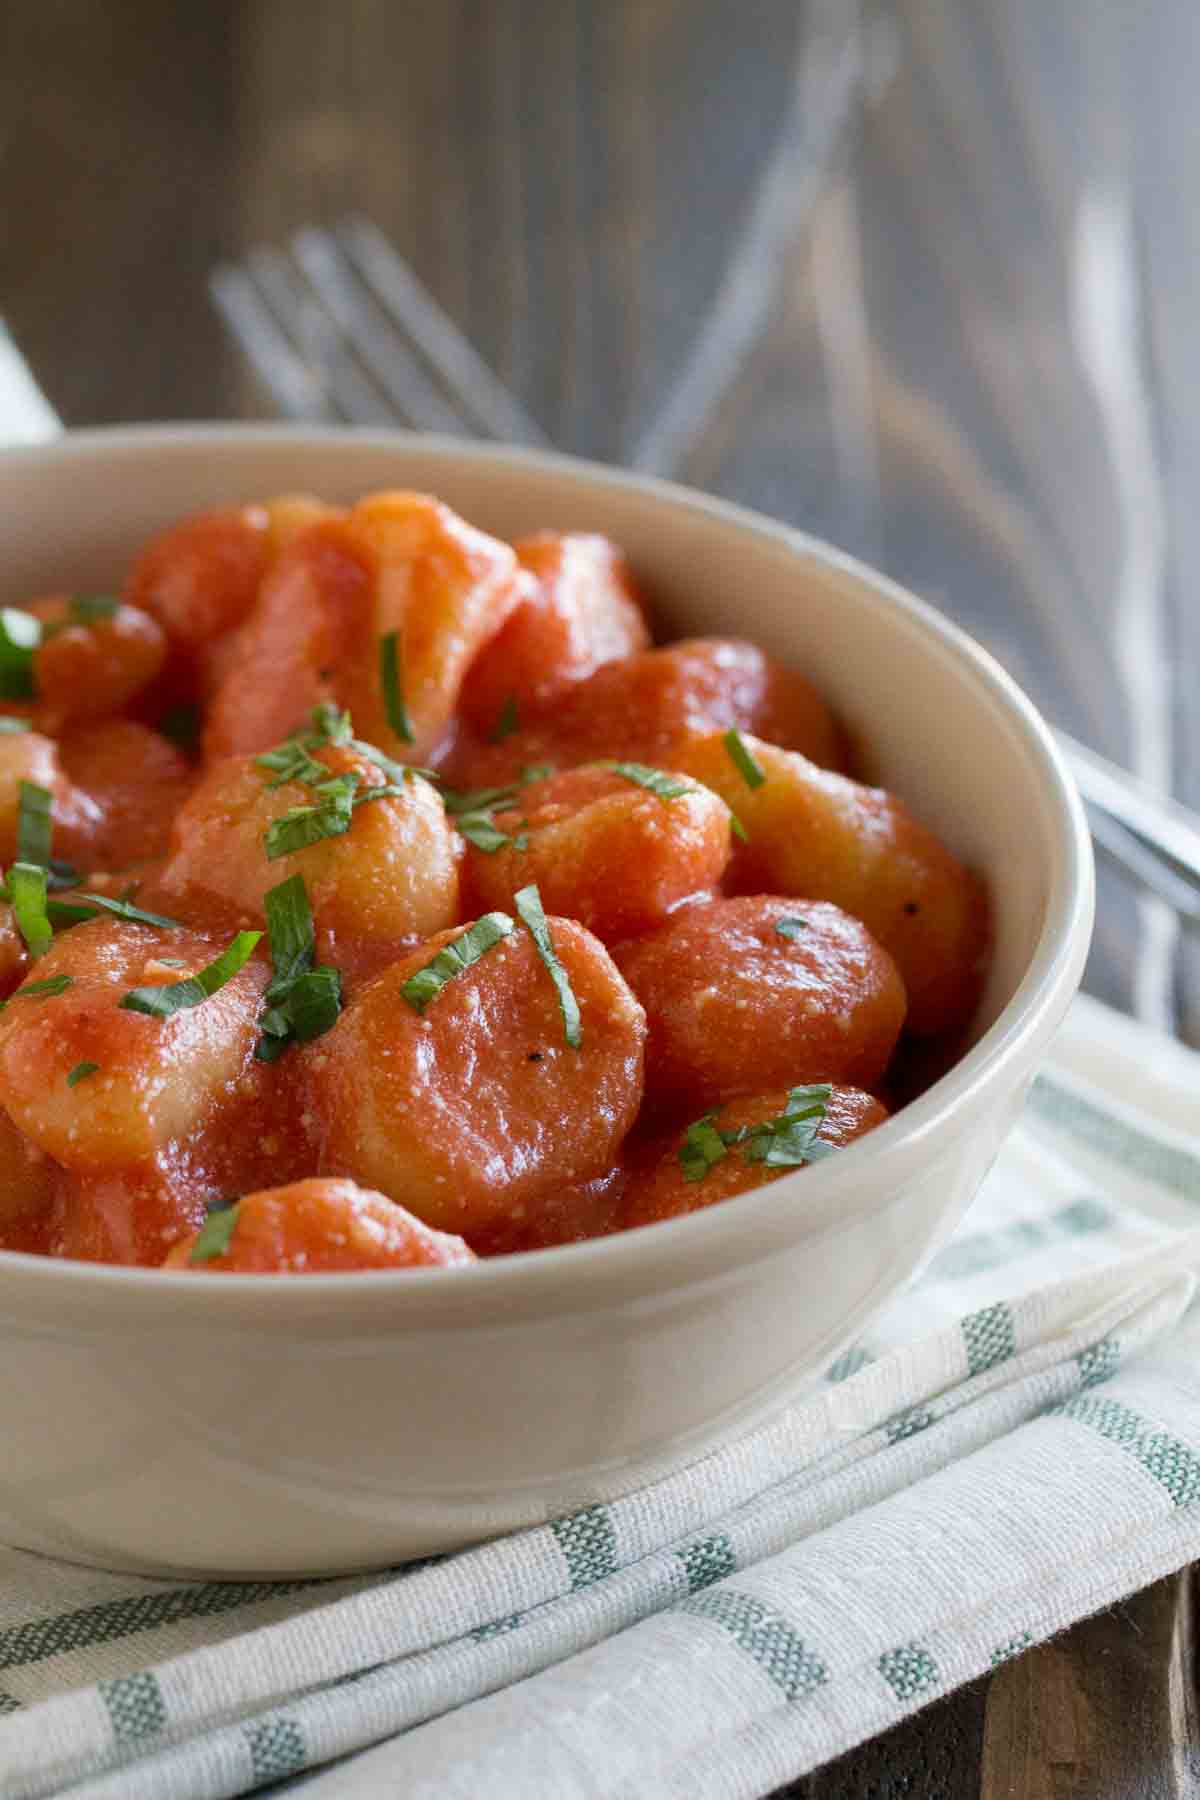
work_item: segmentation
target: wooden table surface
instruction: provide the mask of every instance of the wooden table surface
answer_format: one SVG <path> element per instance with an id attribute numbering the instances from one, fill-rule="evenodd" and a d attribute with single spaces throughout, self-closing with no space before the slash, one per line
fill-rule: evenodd
<path id="1" fill-rule="evenodd" d="M 876 17 L 843 0 L 422 0 L 217 0 L 182 8 L 149 1 L 7 0 L 0 10 L 0 308 L 66 422 L 262 415 L 271 404 L 223 333 L 205 291 L 213 263 L 354 211 L 375 220 L 557 445 L 592 456 L 662 470 L 794 521 L 863 555 L 935 601 L 989 646 L 1056 722 L 1200 806 L 1200 364 L 1200 211 L 1193 192 L 1200 139 L 1200 12 L 1192 0 L 894 0 Z M 1176 1578 L 1019 1660 L 788 1791 L 809 1796 L 1155 1796 L 1197 1791 L 1188 1577 Z M 1169 913 L 1104 862 L 1090 991 L 1200 1044 L 1200 954 Z"/>

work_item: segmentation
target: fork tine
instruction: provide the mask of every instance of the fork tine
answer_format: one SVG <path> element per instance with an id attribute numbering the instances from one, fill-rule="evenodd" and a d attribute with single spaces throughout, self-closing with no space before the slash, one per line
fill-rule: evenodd
<path id="1" fill-rule="evenodd" d="M 245 265 L 260 294 L 329 397 L 340 416 L 352 424 L 376 425 L 396 422 L 393 405 L 368 382 L 345 347 L 336 324 L 300 280 L 286 256 L 278 250 L 260 246 L 249 251 Z"/>
<path id="2" fill-rule="evenodd" d="M 308 227 L 293 238 L 293 255 L 327 310 L 406 421 L 417 428 L 460 435 L 472 428 L 435 388 L 394 327 L 365 289 L 362 279 L 337 241 L 328 232 Z"/>
<path id="3" fill-rule="evenodd" d="M 209 290 L 216 308 L 242 350 L 287 417 L 314 423 L 328 422 L 334 415 L 326 390 L 294 350 L 247 272 L 232 265 L 219 265 L 209 276 Z"/>
<path id="4" fill-rule="evenodd" d="M 354 216 L 336 228 L 336 237 L 383 310 L 415 342 L 459 406 L 489 435 L 502 440 L 534 446 L 547 446 L 549 439 L 486 364 L 373 223 Z"/>

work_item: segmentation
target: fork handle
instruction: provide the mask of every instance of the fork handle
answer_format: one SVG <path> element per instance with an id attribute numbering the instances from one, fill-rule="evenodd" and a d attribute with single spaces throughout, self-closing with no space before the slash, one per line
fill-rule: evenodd
<path id="1" fill-rule="evenodd" d="M 1200 819 L 1184 806 L 1160 794 L 1059 730 L 1055 735 L 1087 805 L 1114 820 L 1142 846 L 1162 860 L 1177 883 L 1186 884 L 1194 897 L 1200 893 Z M 1136 871 L 1145 876 L 1144 865 Z"/>

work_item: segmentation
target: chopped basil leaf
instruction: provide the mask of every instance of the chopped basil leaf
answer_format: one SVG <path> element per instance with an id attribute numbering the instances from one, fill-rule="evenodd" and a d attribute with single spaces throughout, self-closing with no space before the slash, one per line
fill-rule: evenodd
<path id="1" fill-rule="evenodd" d="M 634 762 L 617 762 L 612 765 L 615 773 L 630 782 L 654 793 L 664 800 L 673 799 L 693 791 L 694 785 L 691 781 L 656 768 Z"/>
<path id="2" fill-rule="evenodd" d="M 400 990 L 403 997 L 414 1010 L 422 1013 L 447 983 L 473 964 L 515 929 L 514 921 L 505 913 L 493 912 L 482 916 L 457 938 L 441 948 L 430 961 L 406 980 Z"/>
<path id="3" fill-rule="evenodd" d="M 264 839 L 268 861 L 297 852 L 325 838 L 345 834 L 352 822 L 355 790 L 359 784 L 359 776 L 354 773 L 332 777 L 316 784 L 312 790 L 316 798 L 314 803 L 291 808 L 268 826 Z"/>
<path id="4" fill-rule="evenodd" d="M 808 921 L 798 916 L 782 917 L 775 922 L 774 929 L 778 934 L 789 940 L 794 940 L 800 937 L 804 931 L 808 929 Z"/>
<path id="5" fill-rule="evenodd" d="M 214 1259 L 226 1253 L 237 1225 L 239 1202 L 225 1202 L 210 1204 L 206 1219 L 197 1234 L 188 1258 L 190 1264 L 200 1264 Z"/>
<path id="6" fill-rule="evenodd" d="M 519 729 L 519 716 L 517 699 L 515 694 L 510 693 L 506 698 L 491 734 L 491 742 L 500 743 Z"/>
<path id="7" fill-rule="evenodd" d="M 73 982 L 73 977 L 65 974 L 59 974 L 34 982 L 23 985 L 9 998 L 16 999 L 31 997 L 44 997 L 61 995 Z"/>
<path id="8" fill-rule="evenodd" d="M 419 766 L 401 763 L 388 756 L 378 747 L 364 740 L 351 738 L 347 740 L 348 746 L 376 764 L 391 782 L 402 784 L 417 776 L 431 781 L 435 779 L 433 771 Z"/>
<path id="9" fill-rule="evenodd" d="M 834 1153 L 837 1147 L 819 1137 L 819 1128 L 825 1119 L 832 1089 L 828 1082 L 796 1087 L 790 1091 L 784 1111 L 777 1117 L 757 1124 L 724 1131 L 716 1127 L 716 1113 L 708 1113 L 687 1129 L 678 1153 L 684 1181 L 697 1182 L 736 1145 L 742 1148 L 743 1161 L 749 1166 L 792 1167 L 808 1165 Z"/>
<path id="10" fill-rule="evenodd" d="M 382 635 L 379 641 L 380 677 L 386 715 L 391 729 L 403 742 L 414 742 L 414 734 L 404 699 L 400 654 L 399 632 L 393 631 Z"/>
<path id="11" fill-rule="evenodd" d="M 179 968 L 187 967 L 186 960 L 182 958 L 158 956 L 155 960 L 164 967 Z"/>
<path id="12" fill-rule="evenodd" d="M 491 855 L 509 845 L 515 840 L 495 826 L 489 813 L 480 811 L 459 815 L 454 821 L 456 828 L 473 846 Z"/>
<path id="13" fill-rule="evenodd" d="M 86 1078 L 99 1071 L 100 1067 L 98 1063 L 84 1060 L 76 1064 L 66 1077 L 67 1088 L 73 1088 Z"/>
<path id="14" fill-rule="evenodd" d="M 432 772 L 395 761 L 376 746 L 352 736 L 352 724 L 349 712 L 338 708 L 331 702 L 321 702 L 311 713 L 309 727 L 300 729 L 279 745 L 255 758 L 258 765 L 275 773 L 276 779 L 269 784 L 272 789 L 294 780 L 310 785 L 326 780 L 330 770 L 315 759 L 311 753 L 331 744 L 345 746 L 374 762 L 391 782 L 402 783 L 417 775 L 432 779 Z"/>
<path id="15" fill-rule="evenodd" d="M 168 709 L 158 723 L 158 731 L 181 749 L 193 749 L 200 740 L 201 718 L 199 708 L 190 704 L 179 704 Z"/>
<path id="16" fill-rule="evenodd" d="M 32 959 L 40 958 L 50 946 L 54 933 L 47 915 L 46 868 L 23 862 L 15 862 L 9 870 L 7 884 L 17 925 Z"/>
<path id="17" fill-rule="evenodd" d="M 32 720 L 8 715 L 0 715 L 0 734 L 17 734 L 30 731 L 33 727 Z"/>
<path id="18" fill-rule="evenodd" d="M 315 936 L 308 897 L 302 875 L 294 875 L 268 892 L 264 900 L 274 972 L 265 996 L 269 1008 L 260 1019 L 262 1034 L 254 1052 L 259 1061 L 274 1061 L 294 1041 L 304 1042 L 323 1034 L 335 1023 L 341 1009 L 341 974 L 332 967 L 314 968 Z"/>
<path id="19" fill-rule="evenodd" d="M 709 1113 L 688 1127 L 678 1151 L 678 1156 L 684 1181 L 697 1182 L 703 1179 L 712 1167 L 729 1153 L 723 1135 L 714 1125 L 715 1114 Z"/>
<path id="20" fill-rule="evenodd" d="M 312 967 L 315 957 L 315 938 L 310 906 L 303 876 L 297 873 L 266 892 L 264 903 L 274 974 L 265 996 L 269 1004 L 280 1000 L 300 976 Z"/>
<path id="21" fill-rule="evenodd" d="M 464 791 L 442 786 L 440 790 L 447 815 L 453 816 L 490 810 L 508 805 L 515 800 L 519 792 L 518 784 Z"/>
<path id="22" fill-rule="evenodd" d="M 50 891 L 60 891 L 77 887 L 81 879 L 79 871 L 70 863 L 51 857 L 47 869 L 47 882 Z"/>
<path id="23" fill-rule="evenodd" d="M 19 803 L 16 846 L 18 861 L 46 868 L 50 860 L 52 796 L 49 791 L 35 784 L 22 780 L 19 784 Z"/>
<path id="24" fill-rule="evenodd" d="M 819 1127 L 825 1118 L 832 1090 L 829 1084 L 815 1084 L 791 1089 L 784 1112 L 776 1118 L 750 1129 L 743 1157 L 748 1164 L 760 1163 L 772 1167 L 799 1166 L 818 1160 L 835 1148 L 818 1139 Z"/>
<path id="25" fill-rule="evenodd" d="M 354 795 L 353 804 L 355 808 L 372 801 L 390 797 L 404 797 L 404 786 L 393 782 L 388 783 L 359 790 Z"/>
<path id="26" fill-rule="evenodd" d="M 317 745 L 326 743 L 345 744 L 351 741 L 352 724 L 349 711 L 339 708 L 333 701 L 322 701 L 314 707 L 311 714 L 311 732 L 317 741 Z"/>
<path id="27" fill-rule="evenodd" d="M 81 595 L 73 598 L 71 602 L 71 612 L 75 622 L 86 625 L 114 617 L 118 609 L 119 601 L 114 597 L 95 595 Z"/>
<path id="28" fill-rule="evenodd" d="M 755 789 L 764 784 L 767 778 L 764 771 L 736 728 L 732 728 L 724 734 L 723 740 L 724 746 L 731 760 L 748 787 Z"/>
<path id="29" fill-rule="evenodd" d="M 263 935 L 260 931 L 242 931 L 237 934 L 223 952 L 210 964 L 196 974 L 181 981 L 163 986 L 143 986 L 128 991 L 119 1002 L 121 1007 L 161 1019 L 168 1019 L 177 1012 L 200 1004 L 211 997 L 243 967 Z"/>
<path id="30" fill-rule="evenodd" d="M 43 636 L 40 622 L 33 614 L 13 608 L 0 608 L 0 699 L 20 699 L 35 697 L 34 656 Z"/>
<path id="31" fill-rule="evenodd" d="M 49 899 L 47 903 L 47 915 L 51 924 L 55 931 L 69 929 L 99 916 L 94 908 L 68 901 Z"/>
<path id="32" fill-rule="evenodd" d="M 76 902 L 52 904 L 65 912 L 79 913 L 83 918 L 94 917 L 98 911 L 107 913 L 127 921 L 144 924 L 163 929 L 181 929 L 181 921 L 137 907 L 126 900 L 83 891 Z"/>
<path id="33" fill-rule="evenodd" d="M 555 773 L 551 764 L 524 765 L 518 780 L 499 786 L 474 790 L 458 790 L 443 784 L 439 775 L 430 775 L 439 787 L 447 815 L 453 816 L 464 813 L 502 809 L 514 803 L 523 788 Z"/>
<path id="34" fill-rule="evenodd" d="M 537 886 L 531 883 L 514 894 L 514 906 L 530 932 L 542 961 L 556 990 L 563 1018 L 565 1040 L 570 1047 L 577 1049 L 581 1046 L 582 1032 L 579 1006 L 568 976 L 555 950 Z"/>
<path id="35" fill-rule="evenodd" d="M 515 805 L 522 789 L 532 781 L 542 779 L 549 770 L 549 765 L 525 767 L 519 780 L 502 786 L 465 791 L 442 786 L 441 793 L 446 812 L 463 836 L 479 849 L 491 854 L 511 844 L 521 852 L 528 847 L 528 839 L 523 835 L 514 838 L 503 832 L 495 825 L 492 815 L 495 810 L 505 810 Z"/>
<path id="36" fill-rule="evenodd" d="M 730 808 L 730 822 L 731 832 L 734 838 L 743 843 L 749 842 L 749 833 L 736 813 Z"/>
<path id="37" fill-rule="evenodd" d="M 296 781 L 311 785 L 325 780 L 330 774 L 329 769 L 310 754 L 302 738 L 290 738 L 281 745 L 254 758 L 257 766 L 272 771 L 275 777 L 267 786 L 272 790 L 289 782 Z"/>
<path id="38" fill-rule="evenodd" d="M 297 979 L 280 1011 L 284 1013 L 296 1040 L 305 1043 L 323 1034 L 335 1024 L 341 1010 L 341 978 L 338 970 L 330 965 L 307 970 Z"/>

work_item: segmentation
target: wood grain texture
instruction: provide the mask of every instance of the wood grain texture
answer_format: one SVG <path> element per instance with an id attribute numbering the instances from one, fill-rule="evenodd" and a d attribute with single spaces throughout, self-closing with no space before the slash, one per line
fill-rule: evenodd
<path id="1" fill-rule="evenodd" d="M 1100 0 L 895 0 L 874 14 L 848 0 L 605 0 L 218 0 L 184 9 L 149 1 L 9 0 L 0 9 L 0 307 L 67 422 L 261 415 L 271 404 L 221 331 L 204 290 L 213 263 L 357 210 L 376 222 L 557 444 L 619 463 L 640 455 L 707 337 L 712 408 L 671 465 L 685 478 L 780 515 L 875 561 L 961 620 L 1072 731 L 1200 806 L 1200 383 L 1196 379 L 1200 233 L 1191 185 L 1200 162 L 1200 11 L 1187 0 L 1135 9 Z M 1189 1584 L 1169 1583 L 1012 1665 L 787 1791 L 811 1800 L 873 1795 L 1174 1795 L 1194 1788 Z M 1113 868 L 1103 865 L 1090 989 L 1200 1042 L 1200 946 Z M 871 81 L 813 182 L 812 151 L 835 49 L 849 43 L 866 71 L 895 68 L 872 99 Z M 752 292 L 726 307 L 735 249 L 750 243 Z"/>
<path id="2" fill-rule="evenodd" d="M 1200 1792 L 1200 1740 L 1197 1733 L 1194 1573 L 1187 1572 L 1160 1582 L 1116 1608 L 1080 1625 L 1067 1637 L 1040 1647 L 1002 1668 L 988 1689 L 981 1762 L 979 1800 L 1089 1800 L 1097 1794 L 1119 1794 L 1131 1800 L 1183 1800 Z"/>

